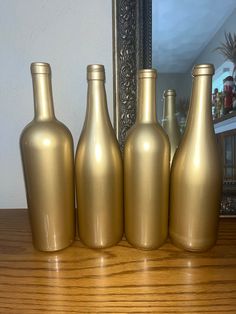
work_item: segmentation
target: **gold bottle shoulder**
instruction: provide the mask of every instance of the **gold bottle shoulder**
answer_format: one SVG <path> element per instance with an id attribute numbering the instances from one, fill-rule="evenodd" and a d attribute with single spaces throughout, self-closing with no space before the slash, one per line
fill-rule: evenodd
<path id="1" fill-rule="evenodd" d="M 170 147 L 169 140 L 167 135 L 161 127 L 156 123 L 151 123 L 147 124 L 136 124 L 128 131 L 125 144 L 126 150 L 128 147 L 130 148 L 137 151 L 143 151 L 147 150 L 150 152 L 166 150 L 170 149 Z"/>
<path id="2" fill-rule="evenodd" d="M 101 167 L 100 170 L 102 169 L 105 171 L 106 168 L 110 168 L 111 164 L 122 164 L 122 160 L 120 151 L 118 143 L 115 136 L 112 131 L 108 130 L 107 132 L 87 132 L 85 128 L 81 134 L 78 144 L 76 154 L 76 163 L 77 167 L 80 162 L 82 166 L 83 163 L 89 164 L 91 168 Z"/>
<path id="3" fill-rule="evenodd" d="M 48 121 L 36 121 L 34 120 L 27 125 L 23 130 L 20 137 L 20 143 L 23 145 L 28 145 L 41 148 L 42 146 L 47 147 L 59 146 L 66 141 L 73 141 L 71 133 L 67 127 L 62 123 L 55 119 Z"/>
<path id="4" fill-rule="evenodd" d="M 217 145 L 214 134 L 210 137 L 210 132 L 203 138 L 199 138 L 187 137 L 187 136 L 182 139 L 181 144 L 177 150 L 173 161 L 172 168 L 173 174 L 176 172 L 182 173 L 182 180 L 185 175 L 192 183 L 192 176 L 194 176 L 196 184 L 202 180 L 205 182 L 206 178 L 213 181 L 217 178 L 221 179 L 221 174 L 220 170 L 222 166 Z"/>

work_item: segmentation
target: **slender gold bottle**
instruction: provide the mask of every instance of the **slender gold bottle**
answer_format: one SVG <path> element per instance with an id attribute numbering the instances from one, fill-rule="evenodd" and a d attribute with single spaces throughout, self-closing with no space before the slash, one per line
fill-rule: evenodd
<path id="1" fill-rule="evenodd" d="M 80 239 L 88 246 L 94 248 L 102 248 L 111 246 L 119 242 L 123 234 L 123 171 L 121 154 L 117 140 L 109 118 L 104 82 L 105 80 L 105 71 L 103 65 L 88 65 L 87 70 L 88 87 L 87 110 L 84 125 L 77 148 L 76 157 L 76 178 L 77 194 L 78 216 L 78 226 Z"/>
<path id="2" fill-rule="evenodd" d="M 135 124 L 128 132 L 125 144 L 124 153 L 124 177 L 125 199 L 125 232 L 127 240 L 134 246 L 143 249 L 154 249 L 159 247 L 165 241 L 168 231 L 168 210 L 169 188 L 169 177 L 170 145 L 167 136 L 161 126 L 157 123 L 156 114 L 156 82 L 157 72 L 153 69 L 139 70 L 139 83 L 138 110 Z"/>
<path id="3" fill-rule="evenodd" d="M 176 93 L 174 89 L 167 89 L 169 90 L 165 90 L 163 95 L 164 101 L 164 107 L 162 125 L 167 134 L 169 138 L 171 148 L 170 163 L 172 163 L 173 157 L 178 146 L 181 138 L 181 135 L 177 120 L 175 114 L 175 103 Z"/>
<path id="4" fill-rule="evenodd" d="M 21 135 L 20 142 L 22 160 L 26 187 L 28 205 L 31 223 L 34 247 L 42 251 L 54 251 L 62 249 L 68 246 L 73 242 L 75 234 L 74 182 L 73 171 L 73 140 L 70 132 L 67 127 L 56 119 L 54 114 L 51 81 L 51 72 L 50 65 L 46 63 L 31 63 L 31 70 L 33 82 L 35 113 L 34 120 L 26 126 Z"/>
<path id="5" fill-rule="evenodd" d="M 193 67 L 193 83 L 191 100 L 185 133 L 173 160 L 171 174 L 170 216 L 170 235 L 174 243 L 190 251 L 203 251 L 213 246 L 216 241 L 217 233 L 217 226 L 221 195 L 222 180 L 221 165 L 218 153 L 217 145 L 212 122 L 211 105 L 212 76 L 214 73 L 214 67 L 210 64 L 200 64 Z"/>

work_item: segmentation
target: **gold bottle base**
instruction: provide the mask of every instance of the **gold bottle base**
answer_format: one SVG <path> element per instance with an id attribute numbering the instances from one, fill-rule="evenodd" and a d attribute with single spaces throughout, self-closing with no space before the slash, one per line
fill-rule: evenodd
<path id="1" fill-rule="evenodd" d="M 167 238 L 167 237 L 157 245 L 145 245 L 147 246 L 143 245 L 143 246 L 133 241 L 130 241 L 128 237 L 126 235 L 125 237 L 128 243 L 134 247 L 135 248 L 140 250 L 147 251 L 155 250 L 161 247 L 166 242 Z"/>
<path id="2" fill-rule="evenodd" d="M 101 244 L 102 245 L 96 245 L 89 243 L 88 243 L 81 238 L 80 236 L 78 237 L 81 242 L 86 246 L 91 249 L 103 249 L 113 247 L 111 246 L 115 246 L 122 240 L 123 234 L 119 239 L 113 242 Z"/>
<path id="3" fill-rule="evenodd" d="M 170 231 L 170 238 L 172 243 L 176 246 L 182 249 L 192 252 L 203 252 L 207 251 L 213 247 L 215 245 L 216 241 L 209 240 L 207 244 L 206 239 L 204 239 L 204 243 L 204 245 L 200 245 L 203 243 L 203 241 L 198 241 L 198 244 L 196 244 L 196 241 L 193 241 L 193 243 L 190 243 L 188 239 L 188 241 L 186 241 L 186 238 L 180 236 Z"/>
<path id="4" fill-rule="evenodd" d="M 47 249 L 39 247 L 33 243 L 34 248 L 38 251 L 43 252 L 49 253 L 52 252 L 56 252 L 61 251 L 69 247 L 73 244 L 74 240 L 73 238 L 69 243 L 65 244 L 66 245 L 58 246 L 58 247 L 54 249 L 52 248 L 53 249 L 47 248 Z"/>

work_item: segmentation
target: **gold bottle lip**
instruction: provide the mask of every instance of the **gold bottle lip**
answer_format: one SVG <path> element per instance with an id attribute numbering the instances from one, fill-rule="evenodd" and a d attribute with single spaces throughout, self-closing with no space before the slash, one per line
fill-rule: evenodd
<path id="1" fill-rule="evenodd" d="M 105 70 L 104 65 L 98 64 L 87 65 L 87 80 L 105 80 Z"/>
<path id="2" fill-rule="evenodd" d="M 31 73 L 34 74 L 51 74 L 51 68 L 49 63 L 39 62 L 35 62 L 31 63 Z"/>
<path id="3" fill-rule="evenodd" d="M 197 64 L 193 67 L 192 74 L 193 76 L 204 75 L 213 75 L 215 72 L 214 65 L 212 64 Z"/>
<path id="4" fill-rule="evenodd" d="M 169 90 L 164 90 L 163 97 L 170 96 L 176 96 L 176 93 L 174 89 L 167 89 Z"/>
<path id="5" fill-rule="evenodd" d="M 138 71 L 138 77 L 139 79 L 146 78 L 157 78 L 157 70 L 155 69 L 142 69 Z"/>

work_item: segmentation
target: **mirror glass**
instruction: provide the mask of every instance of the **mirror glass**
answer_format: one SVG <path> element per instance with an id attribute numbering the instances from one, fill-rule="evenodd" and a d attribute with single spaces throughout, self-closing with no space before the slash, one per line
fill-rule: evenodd
<path id="1" fill-rule="evenodd" d="M 221 207 L 221 216 L 236 215 L 236 154 L 235 150 L 236 144 L 236 0 L 152 0 L 152 58 L 153 66 L 158 70 L 157 89 L 157 111 L 159 123 L 164 123 L 163 110 L 163 92 L 167 89 L 176 89 L 176 115 L 182 135 L 185 129 L 192 84 L 191 70 L 195 64 L 212 63 L 215 68 L 212 90 L 211 107 L 217 141 L 222 160 L 223 174 L 223 193 Z"/>
<path id="2" fill-rule="evenodd" d="M 191 71 L 194 64 L 205 63 L 213 63 L 215 67 L 215 74 L 213 78 L 213 92 L 217 88 L 218 92 L 222 92 L 224 88 L 224 80 L 228 77 L 233 75 L 234 64 L 223 55 L 216 48 L 226 41 L 225 32 L 233 34 L 236 33 L 236 0 L 182 0 L 178 1 L 174 0 L 153 0 L 152 3 L 152 57 L 153 67 L 158 69 L 157 92 L 157 107 L 158 119 L 161 123 L 163 111 L 163 91 L 166 89 L 175 89 L 177 94 L 176 103 L 177 118 L 181 127 L 184 128 L 190 95 L 192 82 Z M 226 113 L 218 108 L 218 113 L 212 106 L 213 114 L 216 118 Z M 226 84 L 231 85 L 230 79 Z"/>

